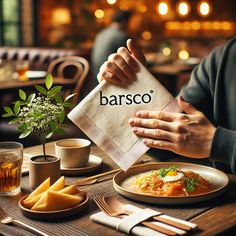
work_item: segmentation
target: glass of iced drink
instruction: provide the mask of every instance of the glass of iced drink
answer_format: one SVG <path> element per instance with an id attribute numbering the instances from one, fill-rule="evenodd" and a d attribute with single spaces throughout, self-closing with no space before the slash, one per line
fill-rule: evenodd
<path id="1" fill-rule="evenodd" d="M 21 170 L 23 159 L 23 146 L 21 143 L 15 142 L 5 141 L 7 142 L 0 142 L 0 196 L 12 196 L 18 194 L 21 190 L 20 186 L 21 178 Z"/>
<path id="2" fill-rule="evenodd" d="M 28 80 L 27 73 L 27 72 L 29 69 L 28 61 L 24 60 L 19 60 L 21 61 L 17 61 L 16 64 L 16 72 L 17 72 L 19 77 L 17 78 L 21 81 L 26 81 Z"/>

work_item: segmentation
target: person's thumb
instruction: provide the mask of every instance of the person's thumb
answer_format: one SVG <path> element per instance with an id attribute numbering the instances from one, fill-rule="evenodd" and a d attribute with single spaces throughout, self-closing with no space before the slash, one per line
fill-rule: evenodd
<path id="1" fill-rule="evenodd" d="M 182 96 L 181 96 L 179 97 L 178 98 L 178 103 L 180 107 L 181 109 L 182 107 L 182 110 L 188 114 L 193 114 L 200 111 L 198 111 L 198 110 L 189 103 L 184 100 Z"/>
<path id="2" fill-rule="evenodd" d="M 136 58 L 145 66 L 146 66 L 146 60 L 144 55 L 140 49 L 136 46 L 132 39 L 128 39 L 127 42 L 127 47 L 131 54 Z"/>

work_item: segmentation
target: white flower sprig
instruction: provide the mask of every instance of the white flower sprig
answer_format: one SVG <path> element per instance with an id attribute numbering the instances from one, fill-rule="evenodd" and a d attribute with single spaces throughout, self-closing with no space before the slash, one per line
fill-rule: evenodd
<path id="1" fill-rule="evenodd" d="M 18 124 L 18 130 L 21 134 L 18 138 L 24 138 L 32 133 L 36 134 L 43 146 L 43 153 L 46 160 L 45 145 L 47 139 L 48 139 L 54 134 L 63 134 L 64 131 L 62 126 L 65 118 L 65 108 L 71 107 L 73 105 L 67 101 L 76 94 L 72 94 L 63 99 L 59 93 L 61 92 L 62 86 L 56 86 L 52 87 L 53 83 L 53 79 L 50 73 L 45 79 L 45 83 L 46 87 L 35 85 L 35 87 L 38 93 L 37 94 L 33 93 L 27 98 L 26 94 L 23 90 L 19 89 L 19 96 L 21 100 L 17 101 L 13 103 L 14 105 L 13 109 L 8 106 L 3 107 L 6 113 L 2 117 L 15 117 L 8 124 Z"/>

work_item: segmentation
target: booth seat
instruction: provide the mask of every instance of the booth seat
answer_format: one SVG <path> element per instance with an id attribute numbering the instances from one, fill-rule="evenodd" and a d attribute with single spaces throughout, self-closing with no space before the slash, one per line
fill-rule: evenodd
<path id="1" fill-rule="evenodd" d="M 29 63 L 29 69 L 32 70 L 44 70 L 46 71 L 50 62 L 55 59 L 62 56 L 80 56 L 89 59 L 89 53 L 87 50 L 79 49 L 72 49 L 52 48 L 30 47 L 0 47 L 0 59 L 4 61 L 13 62 L 13 63 L 18 60 L 27 60 Z"/>

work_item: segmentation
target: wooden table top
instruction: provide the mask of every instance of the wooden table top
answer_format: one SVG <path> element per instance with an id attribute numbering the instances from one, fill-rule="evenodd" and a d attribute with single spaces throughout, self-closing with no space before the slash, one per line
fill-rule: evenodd
<path id="1" fill-rule="evenodd" d="M 108 180 L 105 182 L 97 183 L 83 188 L 88 194 L 91 197 L 95 194 L 100 194 L 113 196 L 121 200 L 122 202 L 132 204 L 141 207 L 149 207 L 165 213 L 182 219 L 189 220 L 199 225 L 200 230 L 194 233 L 193 235 L 215 235 L 221 233 L 225 236 L 224 232 L 236 225 L 236 176 L 232 175 L 229 175 L 230 179 L 229 189 L 222 196 L 207 202 L 189 205 L 179 206 L 164 206 L 156 204 L 139 203 L 125 198 L 118 194 L 114 189 L 112 185 L 112 180 Z M 113 229 L 94 222 L 89 219 L 90 215 L 98 211 L 97 207 L 91 198 L 89 206 L 86 210 L 79 215 L 58 221 L 46 221 L 46 222 L 29 219 L 22 215 L 18 206 L 18 200 L 24 195 L 32 191 L 28 184 L 28 176 L 24 176 L 22 179 L 22 193 L 14 197 L 0 197 L 0 205 L 5 208 L 12 217 L 23 221 L 51 235 L 76 235 L 80 236 L 108 235 L 119 236 L 124 234 Z M 104 163 L 101 169 L 94 174 L 100 173 L 112 169 L 117 168 L 117 165 L 102 151 L 97 147 L 93 145 L 91 152 L 93 154 L 102 157 Z M 16 226 L 0 224 L 0 235 L 13 236 L 11 235 L 18 236 L 22 235 L 31 236 L 34 235 Z M 23 152 L 30 154 L 37 154 L 41 153 L 41 146 L 36 146 L 34 147 L 26 148 Z M 54 143 L 47 143 L 47 149 L 48 153 L 54 153 Z M 191 159 L 175 158 L 169 161 L 178 161 L 193 162 Z M 67 183 L 82 177 L 66 177 L 66 181 Z M 152 157 L 146 154 L 142 156 L 143 159 Z"/>

